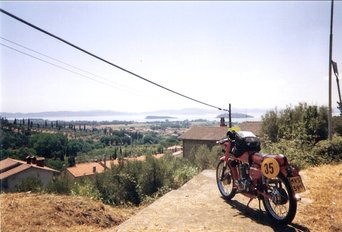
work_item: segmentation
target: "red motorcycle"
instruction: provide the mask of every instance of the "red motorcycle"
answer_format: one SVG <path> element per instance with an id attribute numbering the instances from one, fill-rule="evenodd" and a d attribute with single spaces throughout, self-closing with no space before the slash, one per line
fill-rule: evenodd
<path id="1" fill-rule="evenodd" d="M 255 198 L 259 199 L 259 209 L 261 200 L 268 215 L 276 222 L 283 225 L 291 223 L 295 216 L 297 208 L 297 203 L 300 199 L 298 193 L 305 191 L 302 180 L 297 170 L 289 164 L 286 156 L 280 154 L 274 155 L 268 155 L 260 153 L 260 141 L 252 132 L 244 131 L 234 132 L 236 131 L 228 131 L 227 137 L 217 142 L 223 147 L 224 155 L 221 157 L 216 170 L 216 178 L 219 191 L 226 200 L 232 199 L 236 193 L 240 193 L 250 198 L 250 200 L 247 205 Z"/>

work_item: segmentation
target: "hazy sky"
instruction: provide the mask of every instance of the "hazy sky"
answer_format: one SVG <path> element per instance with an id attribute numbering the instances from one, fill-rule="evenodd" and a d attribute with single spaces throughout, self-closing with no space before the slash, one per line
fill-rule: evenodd
<path id="1" fill-rule="evenodd" d="M 271 109 L 301 102 L 322 105 L 328 105 L 328 53 L 329 49 L 330 1 L 242 2 L 198 2 L 194 1 L 186 2 L 107 2 L 65 2 L 2 2 L 1 8 L 112 62 L 157 83 L 201 101 L 221 107 L 228 107 L 228 102 L 238 108 L 264 108 Z M 178 109 L 190 107 L 203 108 L 207 107 L 165 91 L 99 61 L 19 22 L 0 12 L 1 32 L 1 43 L 41 59 L 78 73 L 73 73 L 25 55 L 1 45 L 1 112 L 33 112 L 67 110 L 108 110 L 136 112 L 164 109 Z M 333 58 L 342 70 L 342 1 L 335 1 Z M 67 64 L 61 63 L 18 46 L 12 42 L 62 61 Z M 333 104 L 338 100 L 335 79 L 333 75 Z M 80 68 L 76 69 L 65 64 Z"/>

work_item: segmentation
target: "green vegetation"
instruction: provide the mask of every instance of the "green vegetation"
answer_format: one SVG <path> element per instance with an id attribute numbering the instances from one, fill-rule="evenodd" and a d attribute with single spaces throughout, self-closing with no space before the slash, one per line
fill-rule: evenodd
<path id="1" fill-rule="evenodd" d="M 77 181 L 72 181 L 65 176 L 60 176 L 51 182 L 44 188 L 37 178 L 30 178 L 21 182 L 17 187 L 17 191 L 27 191 L 44 192 L 57 194 L 76 195 L 85 196 L 93 199 L 102 200 L 105 204 L 120 205 L 138 205 L 145 202 L 149 202 L 172 189 L 177 189 L 199 172 L 198 168 L 186 160 L 175 158 L 171 155 L 167 155 L 162 158 L 158 159 L 148 155 L 146 161 L 138 161 L 120 162 L 120 165 L 113 167 L 105 172 L 96 174 L 93 178 L 84 178 Z"/>
<path id="2" fill-rule="evenodd" d="M 164 153 L 164 149 L 169 146 L 178 144 L 177 129 L 190 125 L 188 121 L 184 122 L 160 122 L 148 125 L 152 129 L 148 130 L 134 131 L 133 126 L 128 129 L 96 128 L 89 129 L 85 126 L 77 126 L 62 122 L 51 122 L 43 121 L 37 126 L 30 120 L 15 120 L 11 122 L 5 119 L 1 119 L 1 137 L 2 145 L 0 150 L 2 159 L 9 157 L 24 160 L 27 155 L 45 156 L 45 164 L 59 171 L 78 162 L 107 159 L 119 159 L 121 163 L 113 168 L 97 174 L 92 178 L 82 178 L 76 181 L 72 181 L 62 174 L 44 187 L 37 178 L 29 178 L 18 184 L 16 191 L 29 191 L 71 195 L 79 195 L 101 200 L 108 204 L 131 204 L 138 205 L 145 202 L 149 202 L 170 190 L 179 187 L 198 173 L 198 168 L 187 160 L 177 159 L 167 153 L 163 158 L 157 159 L 150 155 L 158 153 Z M 147 155 L 146 161 L 122 161 L 123 157 Z M 171 127 L 171 132 L 167 132 Z"/>
<path id="3" fill-rule="evenodd" d="M 219 146 L 215 146 L 211 149 L 210 149 L 205 145 L 201 145 L 200 147 L 191 151 L 189 157 L 189 161 L 197 166 L 201 171 L 205 169 L 215 169 L 218 161 L 218 156 L 219 158 L 221 154 L 222 156 L 222 148 Z"/>
<path id="4" fill-rule="evenodd" d="M 276 154 L 277 153 L 285 154 L 289 158 L 290 162 L 301 168 L 321 164 L 342 161 L 342 138 L 340 137 L 342 125 L 342 117 L 340 116 L 333 118 L 333 127 L 335 135 L 332 141 L 326 140 L 328 135 L 327 126 L 327 107 L 320 107 L 304 104 L 299 104 L 298 106 L 292 107 L 288 107 L 284 110 L 279 112 L 276 110 L 269 111 L 263 116 L 262 127 L 262 136 L 263 142 L 262 144 L 263 152 Z"/>
<path id="5" fill-rule="evenodd" d="M 110 127 L 105 127 L 100 129 L 96 127 L 90 128 L 90 122 L 72 122 L 35 120 L 25 119 L 19 120 L 15 119 L 10 121 L 1 117 L 1 130 L 0 139 L 1 143 L 0 152 L 0 158 L 4 159 L 8 157 L 16 159 L 25 160 L 25 156 L 32 155 L 43 156 L 46 160 L 45 164 L 50 167 L 61 171 L 64 167 L 73 166 L 77 162 L 84 162 L 111 158 L 113 159 L 134 156 L 162 153 L 166 147 L 178 144 L 177 134 L 173 135 L 162 135 L 154 130 L 160 130 L 165 131 L 167 126 L 171 126 L 176 130 L 185 126 L 189 126 L 189 122 L 156 122 L 157 128 L 152 128 L 153 124 L 149 125 L 152 129 L 142 133 L 132 127 L 125 129 L 118 128 L 114 130 Z M 96 122 L 92 122 L 92 125 L 99 126 Z"/>
<path id="6" fill-rule="evenodd" d="M 27 155 L 45 156 L 45 165 L 58 170 L 62 170 L 79 162 L 107 159 L 119 159 L 119 164 L 104 172 L 96 174 L 93 178 L 87 178 L 76 181 L 71 181 L 62 175 L 55 179 L 45 187 L 36 179 L 29 179 L 22 182 L 17 186 L 17 191 L 32 191 L 71 195 L 79 195 L 100 200 L 107 204 L 120 205 L 137 205 L 152 201 L 169 190 L 178 188 L 203 169 L 214 168 L 221 153 L 221 149 L 218 145 L 210 149 L 204 145 L 191 152 L 189 159 L 178 159 L 169 154 L 159 159 L 153 158 L 153 154 L 164 153 L 165 148 L 180 143 L 177 139 L 179 128 L 189 128 L 192 123 L 209 123 L 200 121 L 192 122 L 187 121 L 179 122 L 161 122 L 147 123 L 148 130 L 136 130 L 130 121 L 129 127 L 114 129 L 110 127 L 90 127 L 90 122 L 56 122 L 25 120 L 15 120 L 11 122 L 5 119 L 1 119 L 1 146 L 0 151 L 1 159 L 8 157 L 24 160 Z M 280 112 L 273 110 L 266 113 L 262 119 L 262 144 L 263 152 L 275 154 L 280 153 L 286 155 L 291 163 L 300 168 L 327 163 L 338 162 L 342 160 L 342 116 L 334 117 L 333 122 L 334 137 L 332 141 L 327 141 L 327 108 L 304 104 L 300 104 L 294 107 L 288 107 Z M 122 161 L 124 157 L 136 156 L 147 155 L 146 161 Z"/>

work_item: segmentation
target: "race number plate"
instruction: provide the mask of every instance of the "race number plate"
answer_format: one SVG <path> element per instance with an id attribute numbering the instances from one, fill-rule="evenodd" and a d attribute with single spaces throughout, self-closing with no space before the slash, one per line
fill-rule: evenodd
<path id="1" fill-rule="evenodd" d="M 290 182 L 292 187 L 295 192 L 296 193 L 300 193 L 305 191 L 305 188 L 303 184 L 302 180 L 300 176 L 297 176 L 293 177 L 289 177 Z"/>
<path id="2" fill-rule="evenodd" d="M 277 176 L 278 176 L 280 169 L 279 163 L 273 158 L 265 158 L 262 163 L 261 166 L 261 170 L 263 175 L 268 178 L 271 179 L 276 177 Z"/>

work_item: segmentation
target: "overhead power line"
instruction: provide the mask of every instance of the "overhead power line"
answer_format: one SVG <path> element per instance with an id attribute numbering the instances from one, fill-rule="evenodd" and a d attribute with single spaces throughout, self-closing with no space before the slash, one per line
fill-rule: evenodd
<path id="1" fill-rule="evenodd" d="M 51 33 L 20 18 L 0 8 L 0 11 L 5 14 L 35 29 L 56 39 L 76 49 L 108 64 L 114 67 L 132 75 L 138 78 L 156 86 L 175 94 L 193 101 L 219 110 L 223 110 L 228 111 L 227 109 L 224 109 L 220 107 L 210 104 L 204 102 L 185 95 L 183 94 L 166 87 L 162 85 L 145 78 L 137 74 L 122 67 L 111 62 L 92 53 L 66 40 Z"/>
<path id="2" fill-rule="evenodd" d="M 86 78 L 92 80 L 101 84 L 115 88 L 119 88 L 110 84 L 93 78 L 80 73 L 67 68 L 61 66 L 45 60 L 32 55 L 25 52 L 19 50 L 10 46 L 6 45 L 2 43 L 0 43 L 0 45 L 1 45 L 10 49 L 17 52 L 35 59 L 51 65 L 64 70 L 72 73 Z"/>
<path id="3" fill-rule="evenodd" d="M 50 59 L 77 70 L 91 75 L 95 77 L 99 78 L 110 83 L 111 88 L 112 87 L 123 90 L 124 91 L 128 91 L 132 93 L 136 93 L 130 90 L 129 90 L 127 86 L 121 86 L 117 83 L 104 77 L 98 75 L 90 72 L 86 70 L 82 69 L 50 56 L 42 53 L 30 48 L 0 36 L 0 38 L 8 42 L 25 49 L 31 52 L 33 52 L 42 56 Z M 65 68 L 58 65 L 56 65 L 47 61 L 18 50 L 12 47 L 8 46 L 6 46 L 6 47 L 22 54 L 41 61 L 65 70 L 73 73 L 87 78 L 92 79 L 82 74 Z M 112 84 L 119 85 L 118 87 L 115 87 L 111 85 Z M 105 84 L 107 83 L 103 83 L 101 84 Z M 98 80 L 93 80 L 96 81 Z"/>

